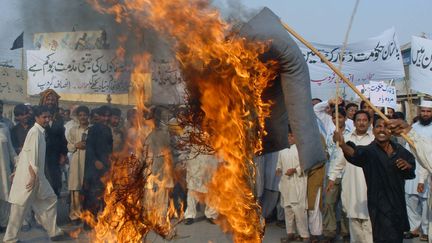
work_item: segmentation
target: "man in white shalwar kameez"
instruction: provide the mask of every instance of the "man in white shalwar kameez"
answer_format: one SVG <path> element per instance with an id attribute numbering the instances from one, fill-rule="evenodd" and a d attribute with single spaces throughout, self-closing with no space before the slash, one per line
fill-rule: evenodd
<path id="1" fill-rule="evenodd" d="M 364 175 L 363 169 L 347 162 L 342 151 L 339 147 L 335 167 L 328 173 L 333 174 L 338 174 L 343 171 L 341 185 L 342 189 L 341 194 L 343 209 L 346 213 L 349 220 L 350 242 L 355 243 L 369 243 L 373 241 L 371 221 L 370 221 L 367 203 L 367 187 Z M 373 133 L 369 130 L 371 119 L 367 112 L 360 110 L 355 113 L 354 118 L 354 122 L 355 130 L 351 133 L 344 135 L 344 141 L 350 141 L 357 145 L 369 145 L 374 139 Z"/>
<path id="2" fill-rule="evenodd" d="M 307 177 L 303 172 L 300 166 L 300 163 L 298 155 L 298 151 L 294 142 L 294 138 L 292 133 L 289 133 L 288 138 L 290 144 L 290 148 L 279 151 L 277 166 L 277 175 L 281 176 L 279 187 L 281 195 L 281 206 L 284 208 L 286 228 L 288 236 L 288 240 L 294 240 L 295 227 L 301 238 L 308 240 L 309 236 L 307 214 Z M 296 224 L 294 227 L 294 220 Z"/>
<path id="3" fill-rule="evenodd" d="M 429 192 L 429 187 L 430 181 L 429 172 L 421 166 L 419 166 L 419 163 L 416 159 L 416 178 L 412 180 L 408 180 L 405 185 L 406 200 L 408 217 L 410 224 L 410 232 L 405 234 L 405 238 L 409 239 L 419 235 L 421 230 L 421 238 L 426 241 L 428 229 L 428 211 L 427 200 L 430 195 Z M 418 133 L 424 136 L 432 139 L 432 107 L 427 107 L 424 101 L 423 101 L 419 108 L 420 113 L 418 121 L 412 125 L 412 129 Z"/>
<path id="4" fill-rule="evenodd" d="M 8 198 L 10 186 L 11 166 L 15 164 L 15 160 L 16 154 L 12 144 L 11 136 L 10 135 L 8 126 L 4 123 L 0 122 L 0 233 L 4 232 L 6 226 L 8 221 L 10 206 L 8 202 Z"/>
<path id="5" fill-rule="evenodd" d="M 44 127 L 49 124 L 50 113 L 47 107 L 36 107 L 34 111 L 36 121 L 35 125 L 28 131 L 15 171 L 9 196 L 9 201 L 11 204 L 11 210 L 7 228 L 3 241 L 6 242 L 18 242 L 18 232 L 24 220 L 24 214 L 29 207 L 31 207 L 40 220 L 42 225 L 48 233 L 52 241 L 65 240 L 69 237 L 56 225 L 57 213 L 57 197 L 49 183 L 45 175 L 44 166 L 45 168 L 45 154 L 46 150 L 45 133 Z"/>

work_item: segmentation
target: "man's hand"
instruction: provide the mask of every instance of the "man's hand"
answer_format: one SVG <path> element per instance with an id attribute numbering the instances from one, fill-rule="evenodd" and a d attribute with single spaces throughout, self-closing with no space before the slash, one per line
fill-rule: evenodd
<path id="1" fill-rule="evenodd" d="M 398 119 L 392 119 L 386 122 L 388 130 L 389 129 L 390 129 L 392 134 L 398 136 L 400 136 L 401 133 L 405 133 L 406 134 L 411 130 L 411 126 L 409 124 L 402 120 Z"/>
<path id="2" fill-rule="evenodd" d="M 76 142 L 75 147 L 80 150 L 85 150 L 86 146 L 86 142 L 84 141 L 82 141 L 77 143 Z"/>
<path id="3" fill-rule="evenodd" d="M 328 104 L 331 105 L 335 105 L 337 101 L 337 103 L 338 105 L 342 103 L 342 101 L 343 101 L 341 97 L 340 96 L 337 100 L 336 98 L 330 99 L 328 100 Z"/>
<path id="4" fill-rule="evenodd" d="M 31 192 L 35 186 L 36 185 L 36 181 L 37 179 L 36 174 L 31 166 L 32 165 L 29 165 L 28 170 L 29 170 L 30 178 L 29 182 L 26 184 L 26 188 L 28 192 Z"/>
<path id="5" fill-rule="evenodd" d="M 67 158 L 64 154 L 60 154 L 59 163 L 60 165 L 64 165 L 66 163 L 67 159 Z"/>
<path id="6" fill-rule="evenodd" d="M 276 171 L 276 176 L 282 176 L 282 170 L 279 168 L 277 168 Z"/>
<path id="7" fill-rule="evenodd" d="M 423 193 L 425 191 L 424 184 L 422 183 L 418 183 L 417 190 L 418 193 Z"/>
<path id="8" fill-rule="evenodd" d="M 95 162 L 95 166 L 98 170 L 102 170 L 104 167 L 104 165 L 101 161 L 97 160 Z"/>
<path id="9" fill-rule="evenodd" d="M 336 143 L 343 144 L 345 143 L 344 138 L 341 131 L 337 130 L 335 130 L 333 136 L 333 141 Z"/>
<path id="10" fill-rule="evenodd" d="M 400 158 L 396 160 L 396 166 L 401 170 L 405 170 L 413 168 L 411 167 L 413 166 L 406 161 L 406 160 Z"/>
<path id="11" fill-rule="evenodd" d="M 335 181 L 331 180 L 328 180 L 328 186 L 327 184 L 326 192 L 328 192 L 334 189 L 334 187 Z"/>
<path id="12" fill-rule="evenodd" d="M 286 170 L 285 175 L 290 176 L 296 173 L 296 169 L 294 168 L 289 168 L 291 169 L 287 169 L 287 172 Z"/>

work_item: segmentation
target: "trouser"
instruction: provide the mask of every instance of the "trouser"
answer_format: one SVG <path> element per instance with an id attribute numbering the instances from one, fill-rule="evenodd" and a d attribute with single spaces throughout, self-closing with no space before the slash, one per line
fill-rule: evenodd
<path id="1" fill-rule="evenodd" d="M 429 196 L 427 200 L 428 207 L 430 214 L 429 212 L 428 219 L 429 224 L 428 227 L 428 234 L 429 238 L 428 242 L 431 243 L 432 243 L 432 190 L 429 190 Z"/>
<path id="2" fill-rule="evenodd" d="M 407 212 L 410 225 L 410 231 L 414 231 L 420 227 L 423 234 L 427 234 L 428 232 L 428 223 L 429 225 L 428 218 L 428 211 L 427 198 L 423 198 L 418 196 L 419 195 L 411 194 L 405 194 L 406 198 Z"/>
<path id="3" fill-rule="evenodd" d="M 49 161 L 48 156 L 47 157 L 46 162 L 45 173 L 46 177 L 55 193 L 59 198 L 60 196 L 61 189 L 62 187 L 62 172 L 59 164 L 58 163 L 58 159 L 53 161 L 52 157 Z"/>
<path id="4" fill-rule="evenodd" d="M 274 191 L 266 189 L 264 189 L 263 196 L 261 199 L 262 212 L 262 216 L 265 218 L 269 218 L 272 214 L 273 211 L 276 207 L 277 216 L 277 220 L 284 220 L 284 212 L 282 207 L 280 204 L 280 192 L 278 191 Z"/>
<path id="5" fill-rule="evenodd" d="M 72 220 L 76 220 L 80 219 L 81 211 L 81 207 L 80 192 L 76 190 L 71 190 L 70 193 L 71 202 L 70 203 L 70 207 L 69 218 Z"/>
<path id="6" fill-rule="evenodd" d="M 50 238 L 51 237 L 62 234 L 62 230 L 58 227 L 56 223 L 57 217 L 57 200 L 56 196 L 52 196 L 48 198 L 44 199 L 39 199 L 33 194 L 25 203 L 23 206 L 15 204 L 11 204 L 11 208 L 9 221 L 7 227 L 4 237 L 3 242 L 18 242 L 18 232 L 23 222 L 25 213 L 28 208 L 31 207 L 40 220 L 42 225 L 47 232 Z"/>
<path id="7" fill-rule="evenodd" d="M 187 207 L 184 216 L 184 218 L 188 219 L 189 218 L 196 218 L 197 211 L 196 209 L 198 201 L 197 200 L 194 194 L 197 193 L 192 190 L 188 190 L 187 197 Z M 218 215 L 217 211 L 214 209 L 206 205 L 204 213 L 206 217 L 212 219 L 216 219 Z"/>
<path id="8" fill-rule="evenodd" d="M 370 219 L 349 218 L 349 222 L 350 240 L 351 243 L 373 243 L 372 227 Z"/>
<path id="9" fill-rule="evenodd" d="M 321 192 L 321 188 L 319 188 L 315 198 L 314 208 L 308 210 L 308 217 L 310 234 L 316 236 L 318 236 L 322 234 L 322 216 L 319 205 L 320 203 Z"/>
<path id="10" fill-rule="evenodd" d="M 337 236 L 337 226 L 336 211 L 337 207 L 341 200 L 341 179 L 339 178 L 335 180 L 333 189 L 325 193 L 323 213 L 323 236 L 333 238 Z M 346 216 L 346 213 L 341 210 L 341 217 L 340 222 L 341 228 L 340 232 L 341 236 L 348 236 L 349 234 L 348 220 Z M 327 185 L 329 179 L 327 177 Z"/>
<path id="11" fill-rule="evenodd" d="M 297 204 L 295 205 L 291 205 L 284 208 L 286 227 L 287 234 L 294 234 L 295 232 L 295 227 L 297 228 L 297 231 L 302 238 L 309 238 L 308 223 L 307 215 L 307 211 L 304 206 L 304 204 Z M 294 224 L 295 221 L 295 225 Z"/>
<path id="12" fill-rule="evenodd" d="M 0 227 L 6 227 L 7 225 L 10 212 L 10 205 L 7 201 L 1 200 L 0 201 Z"/>

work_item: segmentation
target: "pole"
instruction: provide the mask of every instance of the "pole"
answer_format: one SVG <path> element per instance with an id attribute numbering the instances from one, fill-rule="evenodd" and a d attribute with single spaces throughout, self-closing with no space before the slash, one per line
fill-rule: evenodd
<path id="1" fill-rule="evenodd" d="M 385 115 L 376 107 L 357 89 L 354 84 L 347 79 L 341 72 L 339 69 L 338 69 L 329 61 L 314 47 L 285 23 L 284 24 L 281 20 L 281 23 L 288 32 L 301 42 L 307 47 L 315 54 L 320 57 L 321 60 L 329 66 L 329 68 L 333 70 L 351 89 L 367 104 L 383 119 L 386 121 L 389 121 L 388 117 Z M 415 147 L 413 141 L 405 134 L 402 133 L 401 135 L 414 149 Z"/>

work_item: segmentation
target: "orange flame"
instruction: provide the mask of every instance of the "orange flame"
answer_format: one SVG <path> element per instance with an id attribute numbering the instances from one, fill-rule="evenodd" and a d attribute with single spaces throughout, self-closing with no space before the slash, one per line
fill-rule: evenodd
<path id="1" fill-rule="evenodd" d="M 218 11 L 211 7 L 208 0 L 126 0 L 121 3 L 109 0 L 103 1 L 89 0 L 96 9 L 104 13 L 114 14 L 117 22 L 125 22 L 134 29 L 145 28 L 152 28 L 169 40 L 179 63 L 190 95 L 189 100 L 194 112 L 201 112 L 201 119 L 199 124 L 204 133 L 211 134 L 203 141 L 216 151 L 216 155 L 224 162 L 220 165 L 208 186 L 208 193 L 205 199 L 206 203 L 219 212 L 218 224 L 222 226 L 223 230 L 233 232 L 235 242 L 261 242 L 263 235 L 263 223 L 260 219 L 260 209 L 252 190 L 253 180 L 255 171 L 252 159 L 253 155 L 262 149 L 261 139 L 264 134 L 264 119 L 269 116 L 270 103 L 264 103 L 261 99 L 262 92 L 276 76 L 274 62 L 264 64 L 258 58 L 266 49 L 266 43 L 252 43 L 237 37 L 225 38 L 230 26 L 221 19 Z M 148 57 L 142 55 L 135 58 L 135 63 L 142 63 L 143 58 L 148 61 Z M 140 83 L 135 82 L 133 77 L 133 84 L 140 87 Z M 138 101 L 146 98 L 137 96 Z"/>

